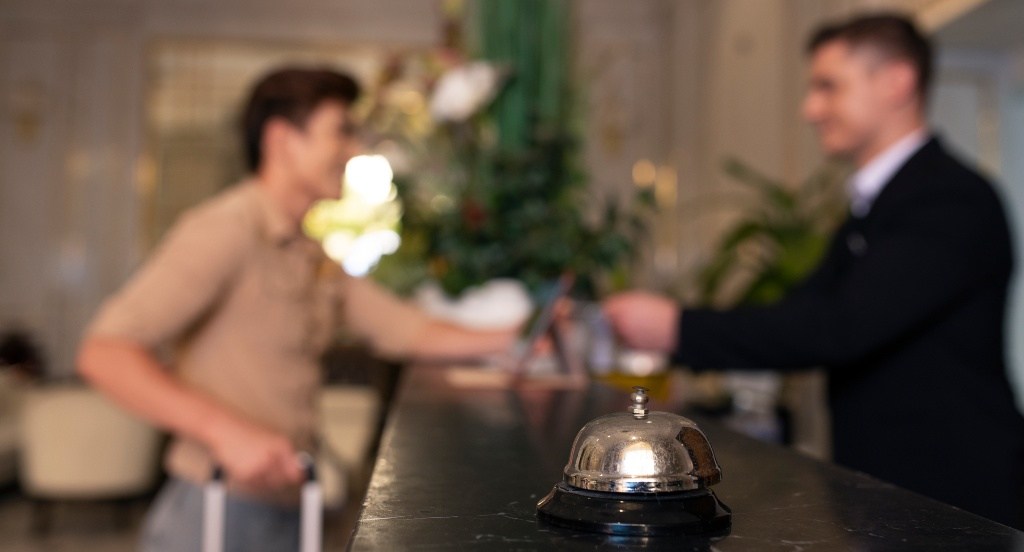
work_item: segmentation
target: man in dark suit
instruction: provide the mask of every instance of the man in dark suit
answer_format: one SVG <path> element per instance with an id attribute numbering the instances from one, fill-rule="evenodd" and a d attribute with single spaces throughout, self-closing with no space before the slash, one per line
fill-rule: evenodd
<path id="1" fill-rule="evenodd" d="M 603 306 L 617 332 L 628 345 L 671 352 L 677 361 L 697 369 L 732 368 L 794 369 L 823 366 L 829 369 L 829 396 L 833 417 L 834 458 L 837 462 L 1007 524 L 1022 527 L 1021 501 L 1024 478 L 1024 420 L 1016 408 L 1004 364 L 1004 315 L 1012 263 L 1011 239 L 999 199 L 988 182 L 948 154 L 939 141 L 928 133 L 924 115 L 931 60 L 930 46 L 909 21 L 893 15 L 864 17 L 820 30 L 810 41 L 810 83 L 803 114 L 815 126 L 825 154 L 852 161 L 858 169 L 849 183 L 852 213 L 836 234 L 822 263 L 804 283 L 774 306 L 728 310 L 682 309 L 669 299 L 641 291 L 612 296 Z"/>

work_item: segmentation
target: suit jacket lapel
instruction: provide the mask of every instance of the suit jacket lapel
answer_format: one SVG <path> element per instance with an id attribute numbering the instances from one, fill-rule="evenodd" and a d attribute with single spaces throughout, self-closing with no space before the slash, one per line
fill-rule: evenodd
<path id="1" fill-rule="evenodd" d="M 863 219 L 866 226 L 870 226 L 871 222 L 881 216 L 884 217 L 893 206 L 898 206 L 905 197 L 921 193 L 927 185 L 927 181 L 923 176 L 923 172 L 927 167 L 932 166 L 935 158 L 945 155 L 942 145 L 937 138 L 932 137 L 900 167 L 884 187 L 875 200 L 867 216 Z"/>
<path id="2" fill-rule="evenodd" d="M 936 138 L 932 137 L 900 167 L 880 192 L 867 215 L 860 217 L 850 214 L 847 219 L 836 232 L 833 243 L 830 248 L 832 261 L 844 266 L 867 253 L 873 239 L 877 237 L 877 233 L 872 231 L 878 220 L 882 220 L 897 213 L 903 198 L 920 193 L 921 187 L 926 185 L 926 180 L 921 175 L 921 170 L 930 165 L 935 157 L 943 155 L 942 147 Z"/>

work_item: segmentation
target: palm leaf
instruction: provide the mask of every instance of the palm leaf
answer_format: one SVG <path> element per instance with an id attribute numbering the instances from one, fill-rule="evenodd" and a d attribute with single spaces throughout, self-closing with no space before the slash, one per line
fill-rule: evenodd
<path id="1" fill-rule="evenodd" d="M 740 211 L 740 218 L 723 236 L 707 265 L 698 271 L 698 289 L 706 302 L 716 302 L 724 283 L 742 271 L 749 278 L 735 298 L 738 303 L 760 304 L 776 300 L 807 275 L 817 263 L 826 245 L 826 231 L 837 222 L 843 211 L 843 202 L 836 185 L 842 173 L 833 166 L 825 166 L 795 187 L 766 175 L 733 157 L 723 161 L 723 171 L 734 180 L 755 193 L 754 200 Z"/>

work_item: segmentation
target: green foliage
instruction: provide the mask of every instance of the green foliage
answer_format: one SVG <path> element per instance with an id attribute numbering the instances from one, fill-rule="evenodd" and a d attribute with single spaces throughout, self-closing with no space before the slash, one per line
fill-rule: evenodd
<path id="1" fill-rule="evenodd" d="M 843 171 L 836 166 L 827 166 L 812 175 L 798 186 L 791 186 L 766 176 L 736 159 L 728 159 L 724 164 L 724 171 L 736 181 L 755 193 L 754 200 L 742 213 L 738 222 L 724 234 L 715 254 L 699 276 L 700 296 L 708 303 L 766 304 L 776 301 L 801 280 L 817 265 L 828 242 L 829 235 L 844 213 L 845 207 L 841 187 L 836 185 Z M 723 299 L 722 294 L 728 283 L 738 276 L 746 278 L 744 285 L 731 291 L 736 295 Z"/>
<path id="2" fill-rule="evenodd" d="M 506 154 L 489 153 L 488 170 L 463 182 L 461 189 L 455 190 L 451 208 L 438 210 L 429 202 L 417 201 L 405 183 L 395 182 L 404 193 L 403 245 L 395 259 L 387 259 L 378 270 L 386 272 L 391 261 L 401 261 L 403 254 L 428 259 L 428 272 L 449 294 L 456 295 L 467 288 L 497 277 L 509 277 L 521 280 L 532 290 L 537 290 L 568 269 L 577 275 L 577 292 L 587 296 L 596 296 L 601 276 L 609 276 L 632 258 L 633 244 L 644 232 L 647 212 L 653 207 L 653 193 L 643 191 L 626 207 L 610 200 L 598 206 L 596 221 L 587 221 L 584 214 L 595 207 L 587 192 L 585 175 L 571 163 L 576 145 L 564 137 L 549 139 L 538 139 L 530 147 Z"/>
<path id="3" fill-rule="evenodd" d="M 466 121 L 441 123 L 432 142 L 436 155 L 448 160 L 442 184 L 431 188 L 423 174 L 396 183 L 406 211 L 402 223 L 402 247 L 396 255 L 382 262 L 376 276 L 386 280 L 403 271 L 395 267 L 416 256 L 427 259 L 427 271 L 451 296 L 496 277 L 517 278 L 535 292 L 567 270 L 576 273 L 576 293 L 594 298 L 603 282 L 625 273 L 654 202 L 652 191 L 646 189 L 622 204 L 615 198 L 596 198 L 587 190 L 587 177 L 579 162 L 579 117 L 569 81 L 568 3 L 564 0 L 522 0 L 517 2 L 482 0 L 477 3 L 480 33 L 479 56 L 507 71 L 508 77 L 492 104 Z"/>

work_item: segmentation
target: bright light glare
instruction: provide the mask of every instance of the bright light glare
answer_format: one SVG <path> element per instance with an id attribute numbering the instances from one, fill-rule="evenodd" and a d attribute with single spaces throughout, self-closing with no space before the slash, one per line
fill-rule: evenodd
<path id="1" fill-rule="evenodd" d="M 389 255 L 395 253 L 401 244 L 401 240 L 399 234 L 392 230 L 379 230 L 365 234 L 364 239 L 370 240 L 374 242 L 376 246 L 380 251 L 382 255 Z"/>
<path id="2" fill-rule="evenodd" d="M 312 237 L 320 241 L 327 256 L 339 263 L 348 274 L 355 276 L 365 276 L 376 266 L 382 256 L 396 253 L 402 240 L 396 230 L 400 222 L 402 210 L 397 195 L 397 189 L 392 182 L 393 172 L 387 159 L 381 155 L 365 155 L 351 158 L 346 168 L 345 191 L 339 200 L 323 201 L 314 206 L 304 222 L 304 230 Z"/>
<path id="3" fill-rule="evenodd" d="M 323 241 L 323 246 L 324 250 L 329 257 L 337 262 L 341 262 L 352 248 L 355 238 L 351 232 L 341 231 L 336 231 L 325 237 Z"/>
<path id="4" fill-rule="evenodd" d="M 367 275 L 370 271 L 379 261 L 382 255 L 378 242 L 368 235 L 363 235 L 356 239 L 342 261 L 342 265 L 345 271 L 352 276 L 359 277 Z"/>
<path id="5" fill-rule="evenodd" d="M 649 443 L 639 442 L 638 443 L 627 445 L 623 451 L 622 464 L 622 472 L 627 475 L 636 476 L 651 475 L 656 473 L 656 463 L 654 451 L 651 448 Z"/>
<path id="6" fill-rule="evenodd" d="M 387 202 L 394 192 L 392 183 L 393 173 L 391 166 L 385 157 L 381 155 L 359 155 L 350 159 L 346 165 L 345 180 L 347 190 L 359 196 L 367 204 L 373 206 Z"/>

